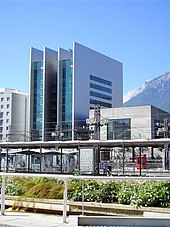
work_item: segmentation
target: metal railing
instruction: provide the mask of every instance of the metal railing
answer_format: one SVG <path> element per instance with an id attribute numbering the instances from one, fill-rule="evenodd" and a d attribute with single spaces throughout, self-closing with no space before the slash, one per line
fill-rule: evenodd
<path id="1" fill-rule="evenodd" d="M 110 180 L 114 181 L 131 180 L 156 180 L 165 181 L 170 180 L 170 177 L 127 177 L 111 176 L 107 177 L 99 176 L 81 176 L 65 175 L 45 174 L 37 174 L 17 173 L 5 173 L 1 172 L 0 175 L 1 176 L 2 176 L 1 195 L 1 215 L 5 215 L 5 181 L 6 177 L 31 177 L 35 178 L 38 177 L 47 178 L 51 178 L 60 179 L 64 181 L 64 185 L 63 202 L 63 223 L 66 223 L 67 211 L 67 194 L 68 184 L 68 180 L 71 179 L 81 180 L 82 182 L 82 215 L 84 215 L 84 180 L 89 180 L 87 179 L 96 180 Z"/>

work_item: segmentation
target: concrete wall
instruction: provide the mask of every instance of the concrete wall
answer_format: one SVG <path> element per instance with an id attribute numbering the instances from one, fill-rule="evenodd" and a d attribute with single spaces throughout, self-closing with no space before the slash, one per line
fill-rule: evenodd
<path id="1" fill-rule="evenodd" d="M 152 135 L 151 130 L 152 132 L 151 125 L 151 106 L 147 105 L 149 106 L 137 106 L 129 107 L 115 108 L 105 109 L 101 109 L 101 116 L 105 117 L 103 118 L 113 119 L 117 119 L 130 118 L 131 120 L 131 139 L 137 139 L 141 138 L 145 139 L 152 138 Z M 107 138 L 107 126 L 102 126 L 101 129 L 101 139 L 106 140 Z M 90 111 L 90 118 L 94 116 L 93 113 L 93 111 Z"/>
<path id="2" fill-rule="evenodd" d="M 101 109 L 101 118 L 116 119 L 130 118 L 131 120 L 131 139 L 141 139 L 139 138 L 146 139 L 153 139 L 154 137 L 154 130 L 155 122 L 159 121 L 163 122 L 165 117 L 169 119 L 170 121 L 170 114 L 160 109 L 150 105 L 145 105 L 147 106 L 137 106 L 127 107 L 115 108 Z M 101 129 L 101 139 L 106 141 L 107 137 L 107 126 L 102 126 Z M 94 116 L 94 112 L 92 109 L 89 113 L 89 118 L 93 118 Z"/>

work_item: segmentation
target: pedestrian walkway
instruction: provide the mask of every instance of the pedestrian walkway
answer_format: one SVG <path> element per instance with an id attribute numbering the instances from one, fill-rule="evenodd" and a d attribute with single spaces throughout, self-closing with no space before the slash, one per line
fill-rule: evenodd
<path id="1" fill-rule="evenodd" d="M 68 226 L 69 227 L 73 227 L 77 226 L 77 216 L 72 215 L 67 217 L 67 223 L 63 223 L 63 217 L 61 216 L 49 214 L 32 213 L 24 212 L 12 212 L 6 211 L 5 214 L 6 215 L 0 216 L 0 227 L 43 227 L 64 227 Z"/>

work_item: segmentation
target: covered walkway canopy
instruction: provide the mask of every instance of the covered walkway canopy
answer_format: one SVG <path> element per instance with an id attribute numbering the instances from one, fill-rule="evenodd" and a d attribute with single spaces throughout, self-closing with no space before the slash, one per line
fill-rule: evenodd
<path id="1" fill-rule="evenodd" d="M 60 148 L 76 148 L 80 146 L 83 147 L 99 146 L 104 147 L 123 147 L 121 146 L 128 147 L 158 147 L 162 146 L 166 144 L 170 144 L 170 138 L 165 138 L 161 139 L 145 139 L 125 140 L 108 140 L 104 141 L 98 140 L 78 141 L 44 141 L 24 142 L 1 142 L 0 144 L 0 148 L 10 148 L 14 149 L 21 148 L 53 148 L 55 147 L 59 149 Z"/>

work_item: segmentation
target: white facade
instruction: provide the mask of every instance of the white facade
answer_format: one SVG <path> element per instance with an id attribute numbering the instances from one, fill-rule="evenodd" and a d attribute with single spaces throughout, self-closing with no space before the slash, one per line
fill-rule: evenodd
<path id="1" fill-rule="evenodd" d="M 27 141 L 27 112 L 27 99 L 28 97 L 26 93 L 21 92 L 17 90 L 5 88 L 0 88 L 0 141 Z"/>

